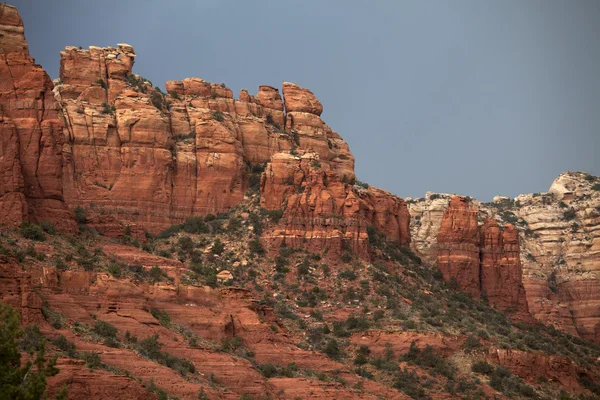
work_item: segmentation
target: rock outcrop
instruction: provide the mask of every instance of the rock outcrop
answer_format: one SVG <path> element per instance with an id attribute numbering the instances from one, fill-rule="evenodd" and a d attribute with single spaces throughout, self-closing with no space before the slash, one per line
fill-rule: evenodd
<path id="1" fill-rule="evenodd" d="M 589 340 L 600 342 L 600 190 L 600 178 L 585 173 L 569 172 L 560 175 L 552 184 L 548 192 L 529 195 L 520 195 L 501 212 L 507 214 L 511 213 L 519 219 L 517 225 L 523 244 L 521 258 L 523 265 L 523 279 L 531 312 L 543 322 L 552 324 L 561 329 Z"/>
<path id="2" fill-rule="evenodd" d="M 599 291 L 600 249 L 600 193 L 597 189 L 600 179 L 588 174 L 576 172 L 569 172 L 560 175 L 552 184 L 548 192 L 522 195 L 512 199 L 496 195 L 492 203 L 480 203 L 473 199 L 472 204 L 478 208 L 478 219 L 480 224 L 490 217 L 505 228 L 502 237 L 491 222 L 486 222 L 488 239 L 481 238 L 489 243 L 502 240 L 502 246 L 492 246 L 482 243 L 482 261 L 485 265 L 492 259 L 505 259 L 516 268 L 516 246 L 512 245 L 506 250 L 506 243 L 516 243 L 517 232 L 520 244 L 519 256 L 522 272 L 522 280 L 529 311 L 535 318 L 577 336 L 598 342 L 600 325 Z M 425 199 L 407 199 L 411 217 L 411 229 L 412 245 L 415 252 L 425 259 L 436 261 L 440 247 L 438 233 L 442 225 L 441 213 L 446 209 L 450 195 L 429 193 Z M 519 291 L 513 290 L 509 297 L 520 296 Z M 505 248 L 504 255 L 500 256 L 500 247 Z M 472 237 L 465 241 L 472 245 Z M 489 296 L 496 289 L 487 291 Z M 506 298 L 506 293 L 498 298 Z"/>
<path id="3" fill-rule="evenodd" d="M 63 180 L 66 198 L 72 209 L 80 205 L 86 209 L 89 224 L 109 235 L 120 235 L 127 225 L 138 235 L 145 230 L 155 233 L 192 215 L 203 215 L 225 211 L 241 202 L 248 187 L 248 165 L 270 164 L 263 178 L 262 201 L 266 209 L 286 209 L 285 225 L 270 237 L 288 237 L 293 241 L 310 239 L 312 248 L 324 249 L 323 241 L 335 237 L 336 247 L 341 248 L 343 241 L 361 254 L 366 254 L 366 224 L 374 225 L 393 240 L 404 245 L 409 242 L 408 213 L 404 201 L 377 189 L 354 190 L 354 159 L 346 143 L 321 120 L 322 105 L 310 91 L 290 83 L 283 84 L 284 101 L 276 88 L 261 85 L 256 97 L 242 89 L 239 100 L 234 100 L 230 89 L 195 78 L 166 82 L 166 96 L 132 71 L 135 54 L 131 46 L 122 44 L 115 48 L 90 47 L 86 50 L 68 46 L 61 54 L 61 79 L 55 90 L 64 117 L 65 135 Z M 286 198 L 299 187 L 308 189 L 304 196 Z M 306 225 L 319 226 L 301 235 L 296 231 Z"/>
<path id="4" fill-rule="evenodd" d="M 403 200 L 380 189 L 362 187 L 349 183 L 327 163 L 321 163 L 319 154 L 310 152 L 295 155 L 284 153 L 274 155 L 261 179 L 261 206 L 269 210 L 282 210 L 283 216 L 279 225 L 264 236 L 277 248 L 283 243 L 291 247 L 308 247 L 315 251 L 331 251 L 330 255 L 338 256 L 345 250 L 350 250 L 364 257 L 368 257 L 368 239 L 367 226 L 372 226 L 382 232 L 392 241 L 406 247 L 410 243 L 408 210 Z"/>
<path id="5" fill-rule="evenodd" d="M 502 229 L 494 219 L 488 219 L 480 226 L 478 222 L 478 207 L 463 197 L 453 196 L 444 213 L 437 238 L 437 257 L 438 267 L 446 280 L 454 280 L 458 289 L 476 298 L 483 297 L 492 305 L 526 320 L 529 316 L 522 279 L 522 272 L 520 257 L 519 237 L 516 228 L 508 223 Z"/>
<path id="6" fill-rule="evenodd" d="M 479 251 L 480 239 L 476 208 L 472 206 L 468 200 L 462 197 L 455 196 L 450 201 L 443 217 L 437 238 L 438 246 L 437 259 L 438 267 L 446 280 L 454 280 L 459 290 L 478 298 L 481 294 L 481 283 Z"/>
<path id="7" fill-rule="evenodd" d="M 0 4 L 0 78 L 0 223 L 14 226 L 30 219 L 35 222 L 48 221 L 52 222 L 62 230 L 71 232 L 75 230 L 75 223 L 63 200 L 61 151 L 62 147 L 62 127 L 58 117 L 57 105 L 52 92 L 53 85 L 47 74 L 34 60 L 29 54 L 28 46 L 24 36 L 22 19 L 14 7 L 4 4 Z"/>
<path id="8" fill-rule="evenodd" d="M 70 210 L 78 209 L 78 220 L 110 236 L 120 236 L 126 231 L 143 238 L 145 231 L 154 234 L 193 215 L 214 214 L 228 210 L 240 203 L 250 186 L 249 175 L 269 163 L 261 195 L 264 206 L 269 209 L 286 209 L 282 232 L 271 235 L 310 241 L 308 247 L 323 250 L 328 247 L 318 243 L 333 238 L 337 248 L 346 246 L 366 256 L 366 225 L 373 225 L 395 242 L 405 245 L 409 242 L 408 213 L 404 201 L 378 189 L 359 190 L 355 187 L 354 160 L 346 142 L 319 118 L 324 108 L 311 91 L 288 82 L 283 84 L 283 98 L 275 87 L 261 85 L 255 97 L 243 89 L 237 101 L 227 86 L 193 78 L 166 82 L 167 94 L 132 72 L 136 55 L 132 46 L 125 44 L 104 48 L 92 46 L 86 49 L 69 46 L 61 52 L 60 77 L 54 86 L 46 74 L 29 56 L 21 19 L 14 7 L 2 6 L 4 88 L 0 101 L 2 108 L 0 216 L 2 223 L 17 225 L 30 218 L 35 221 L 50 219 L 63 229 L 75 230 L 75 223 Z M 305 195 L 287 199 L 299 187 L 308 189 Z M 315 226 L 302 235 L 295 231 L 307 225 Z M 301 168 L 298 152 L 307 160 Z"/>
<path id="9" fill-rule="evenodd" d="M 248 165 L 268 164 L 261 185 L 262 205 L 269 210 L 285 209 L 281 227 L 266 235 L 271 243 L 288 242 L 318 250 L 333 249 L 338 253 L 346 248 L 367 256 L 366 225 L 373 225 L 401 246 L 409 243 L 409 215 L 404 201 L 379 189 L 354 187 L 354 158 L 344 140 L 321 120 L 322 105 L 311 91 L 287 82 L 283 85 L 283 99 L 276 88 L 261 85 L 256 97 L 242 89 L 238 100 L 234 100 L 230 88 L 195 78 L 166 82 L 167 95 L 152 87 L 151 83 L 131 72 L 135 55 L 132 47 L 123 44 L 114 49 L 90 47 L 87 51 L 69 46 L 61 54 L 61 83 L 55 90 L 63 111 L 65 128 L 64 175 L 65 197 L 72 208 L 84 206 L 91 225 L 110 235 L 118 235 L 128 226 L 139 234 L 145 230 L 155 233 L 192 215 L 203 215 L 225 211 L 241 202 L 248 187 Z"/>
<path id="10" fill-rule="evenodd" d="M 481 290 L 491 304 L 500 309 L 515 313 L 520 313 L 522 318 L 529 317 L 524 287 L 522 280 L 522 268 L 520 260 L 520 249 L 518 231 L 512 224 L 504 224 L 503 231 L 496 221 L 490 218 L 486 220 L 480 228 L 480 258 Z"/>

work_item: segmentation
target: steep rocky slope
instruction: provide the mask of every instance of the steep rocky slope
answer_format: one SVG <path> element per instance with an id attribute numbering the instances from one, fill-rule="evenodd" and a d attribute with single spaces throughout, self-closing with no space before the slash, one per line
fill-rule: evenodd
<path id="1" fill-rule="evenodd" d="M 470 202 L 480 224 L 486 219 L 491 218 L 501 225 L 516 226 L 519 236 L 523 283 L 529 311 L 537 319 L 589 340 L 599 341 L 600 318 L 598 273 L 600 266 L 600 179 L 585 173 L 567 172 L 559 176 L 552 184 L 548 192 L 522 195 L 512 199 L 497 196 L 492 203 L 480 203 L 474 200 Z M 425 199 L 407 199 L 411 216 L 411 231 L 414 250 L 428 260 L 444 257 L 444 244 L 437 241 L 447 242 L 443 226 L 444 214 L 449 205 L 451 195 L 429 193 Z M 465 253 L 467 246 L 471 251 L 471 263 L 475 264 L 476 255 L 473 249 L 477 241 L 469 231 L 463 230 L 452 239 Z M 515 278 L 501 277 L 498 281 L 501 286 L 507 284 Z M 476 222 L 471 221 L 471 228 L 475 228 Z M 502 236 L 507 234 L 506 227 Z M 514 232 L 512 227 L 508 231 Z"/>
<path id="2" fill-rule="evenodd" d="M 371 263 L 346 249 L 341 257 L 285 246 L 267 255 L 258 238 L 276 226 L 275 217 L 260 207 L 260 195 L 248 193 L 248 199 L 227 213 L 205 218 L 192 217 L 141 244 L 127 235 L 118 241 L 100 235 L 84 223 L 78 237 L 51 234 L 32 224 L 18 230 L 4 230 L 0 240 L 0 300 L 19 309 L 24 326 L 39 325 L 40 333 L 28 329 L 28 340 L 46 340 L 51 354 L 59 355 L 60 374 L 50 379 L 48 393 L 53 396 L 65 384 L 72 399 L 95 398 L 253 398 L 435 398 L 567 398 L 590 395 L 600 371 L 597 362 L 599 347 L 547 327 L 512 323 L 505 315 L 451 288 L 437 275 L 439 271 L 405 249 L 384 240 L 381 233 L 369 231 Z"/>

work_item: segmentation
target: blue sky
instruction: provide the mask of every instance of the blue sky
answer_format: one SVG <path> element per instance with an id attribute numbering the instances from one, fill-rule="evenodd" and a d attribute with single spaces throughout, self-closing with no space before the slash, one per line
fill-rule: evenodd
<path id="1" fill-rule="evenodd" d="M 242 87 L 255 94 L 260 83 L 280 87 L 282 82 L 290 81 L 312 90 L 324 105 L 323 119 L 348 142 L 355 157 L 358 178 L 404 197 L 423 197 L 426 191 L 458 193 L 489 201 L 496 194 L 515 196 L 521 193 L 545 191 L 557 175 L 570 169 L 600 174 L 600 1 L 518 0 L 486 1 L 474 0 L 357 1 L 351 0 L 268 0 L 254 1 L 210 0 L 206 1 L 108 0 L 97 2 L 59 0 L 47 1 L 21 0 L 12 2 L 21 12 L 31 53 L 53 78 L 58 77 L 59 51 L 66 46 L 106 46 L 124 42 L 134 46 L 137 54 L 134 70 L 164 88 L 164 81 L 194 76 L 219 83 L 224 82 L 237 94 Z"/>

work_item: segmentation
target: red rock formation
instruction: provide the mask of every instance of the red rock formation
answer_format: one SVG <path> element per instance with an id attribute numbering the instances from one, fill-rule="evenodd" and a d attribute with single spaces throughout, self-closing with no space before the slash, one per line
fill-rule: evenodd
<path id="1" fill-rule="evenodd" d="M 481 259 L 481 291 L 486 294 L 490 304 L 500 309 L 517 313 L 528 314 L 528 310 L 522 278 L 522 269 L 520 261 L 520 251 L 518 231 L 512 224 L 505 224 L 502 232 L 495 220 L 488 218 L 480 228 L 481 245 L 480 249 Z"/>
<path id="2" fill-rule="evenodd" d="M 445 211 L 437 238 L 438 244 L 438 266 L 446 280 L 455 279 L 458 289 L 475 297 L 486 296 L 490 304 L 502 310 L 510 312 L 519 318 L 529 320 L 531 317 L 529 313 L 523 284 L 518 231 L 512 224 L 505 224 L 503 231 L 494 219 L 487 219 L 482 226 L 478 226 L 478 210 L 466 199 L 455 195 L 450 200 L 448 207 Z"/>
<path id="3" fill-rule="evenodd" d="M 51 221 L 62 231 L 75 231 L 75 223 L 64 202 L 61 178 L 62 172 L 61 150 L 62 146 L 62 128 L 58 117 L 57 106 L 52 93 L 53 84 L 44 70 L 30 57 L 21 18 L 14 7 L 0 3 L 0 77 L 0 178 L 0 223 L 15 226 L 25 220 L 42 221 Z"/>
<path id="4" fill-rule="evenodd" d="M 408 226 L 410 218 L 405 201 L 382 190 L 373 188 L 366 189 L 343 182 L 339 174 L 328 164 L 320 162 L 318 154 L 312 153 L 305 153 L 300 156 L 282 153 L 273 156 L 263 175 L 261 183 L 261 205 L 268 210 L 282 209 L 283 217 L 278 227 L 266 234 L 267 239 L 277 247 L 283 243 L 293 247 L 308 247 L 314 251 L 331 251 L 331 255 L 339 255 L 346 247 L 363 256 L 368 256 L 368 243 L 367 226 L 372 225 L 382 232 L 391 240 L 405 247 L 410 241 Z"/>
<path id="5" fill-rule="evenodd" d="M 313 184 L 328 190 L 313 189 L 311 203 L 322 197 L 323 207 L 307 212 L 300 195 L 285 217 L 296 222 L 285 226 L 289 237 L 314 238 L 313 244 L 333 234 L 340 249 L 344 238 L 353 243 L 351 247 L 362 254 L 366 253 L 366 224 L 373 224 L 397 243 L 408 244 L 408 213 L 403 201 L 383 191 L 372 189 L 358 193 L 345 183 L 354 181 L 354 159 L 346 143 L 320 119 L 322 105 L 310 91 L 289 83 L 283 85 L 287 115 L 278 89 L 262 85 L 256 97 L 243 90 L 239 100 L 234 100 L 228 88 L 195 78 L 166 82 L 168 96 L 164 98 L 146 82 L 131 73 L 135 52 L 127 44 L 117 48 L 92 48 L 85 50 L 69 47 L 61 53 L 61 84 L 56 91 L 64 113 L 66 134 L 64 183 L 66 196 L 71 207 L 83 204 L 88 210 L 89 224 L 108 234 L 118 235 L 127 224 L 139 232 L 146 230 L 155 233 L 191 215 L 222 212 L 242 201 L 246 187 L 246 163 L 262 164 L 271 161 L 271 172 L 295 157 L 283 153 L 295 148 L 316 154 L 327 176 L 321 185 L 315 177 Z M 274 188 L 270 185 L 263 194 L 265 207 L 282 208 L 282 196 L 290 195 L 292 187 Z M 320 225 L 309 233 L 300 233 L 306 223 Z M 346 210 L 342 229 L 334 216 L 342 215 L 342 209 Z M 281 170 L 285 182 L 293 171 Z M 169 110 L 155 103 L 169 101 Z"/>
<path id="6" fill-rule="evenodd" d="M 579 385 L 578 378 L 583 371 L 571 360 L 566 357 L 558 355 L 549 355 L 537 352 L 529 352 L 512 349 L 497 349 L 490 349 L 488 353 L 488 359 L 495 364 L 500 364 L 507 367 L 515 374 L 530 383 L 537 383 L 540 376 L 544 376 L 550 380 L 560 383 L 560 385 L 574 392 L 584 392 L 583 388 Z"/>
<path id="7" fill-rule="evenodd" d="M 450 199 L 449 205 L 444 214 L 438 236 L 438 267 L 446 280 L 454 279 L 458 285 L 458 289 L 475 297 L 479 297 L 481 294 L 479 250 L 480 240 L 477 216 L 477 209 L 470 204 L 468 200 L 462 197 L 455 196 Z"/>
<path id="8" fill-rule="evenodd" d="M 3 222 L 19 225 L 26 211 L 34 216 L 49 215 L 50 208 L 67 213 L 62 195 L 71 209 L 84 206 L 88 224 L 109 235 L 119 236 L 127 226 L 138 236 L 145 230 L 155 233 L 192 215 L 222 212 L 240 203 L 246 190 L 246 163 L 271 163 L 270 173 L 295 157 L 282 153 L 297 149 L 313 156 L 295 171 L 280 171 L 284 180 L 264 187 L 263 202 L 267 208 L 283 208 L 283 196 L 291 195 L 296 187 L 288 185 L 289 174 L 299 174 L 297 184 L 309 189 L 305 195 L 286 199 L 285 237 L 311 239 L 313 248 L 331 247 L 316 243 L 333 239 L 339 251 L 346 244 L 361 254 L 366 254 L 366 225 L 374 225 L 395 242 L 405 245 L 409 242 L 407 208 L 402 200 L 378 189 L 359 190 L 350 185 L 354 180 L 354 159 L 346 143 L 321 120 L 322 105 L 311 91 L 287 82 L 283 84 L 284 102 L 277 89 L 262 85 L 256 97 L 243 90 L 235 101 L 229 88 L 197 78 L 166 82 L 168 96 L 163 94 L 150 83 L 132 72 L 135 56 L 133 48 L 125 43 L 115 47 L 82 49 L 70 46 L 61 52 L 60 79 L 54 92 L 60 106 L 65 143 L 60 133 L 62 129 L 48 77 L 27 54 L 27 45 L 22 34 L 22 23 L 15 9 L 7 6 L 2 18 L 9 33 L 4 38 L 13 58 L 6 68 L 18 61 L 20 66 L 4 74 L 13 80 L 4 81 L 8 91 L 2 94 L 4 117 L 2 128 L 3 175 L 0 188 Z M 26 107 L 4 106 L 10 96 L 25 100 Z M 306 224 L 313 225 L 308 233 L 303 231 Z M 310 168 L 311 162 L 320 167 Z"/>
<path id="9" fill-rule="evenodd" d="M 281 96 L 279 93 L 278 89 L 271 87 L 272 86 L 260 85 L 256 98 L 256 102 L 264 107 L 265 119 L 271 119 L 276 124 L 281 127 L 283 127 L 285 123 L 285 119 L 284 108 Z"/>

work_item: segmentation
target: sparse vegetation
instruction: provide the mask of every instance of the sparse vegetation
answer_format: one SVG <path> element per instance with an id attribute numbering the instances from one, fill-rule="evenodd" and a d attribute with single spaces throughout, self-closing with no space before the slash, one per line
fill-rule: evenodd
<path id="1" fill-rule="evenodd" d="M 224 122 L 225 118 L 225 116 L 223 112 L 219 111 L 216 111 L 212 113 L 212 119 L 217 121 L 220 122 Z"/>
<path id="2" fill-rule="evenodd" d="M 46 236 L 42 227 L 33 223 L 27 222 L 23 222 L 20 226 L 19 230 L 21 235 L 25 238 L 37 241 L 46 241 Z"/>
<path id="3" fill-rule="evenodd" d="M 107 103 L 103 103 L 103 107 L 101 113 L 104 114 L 113 114 L 116 112 L 116 108 L 115 106 L 111 106 Z"/>
<path id="4" fill-rule="evenodd" d="M 570 208 L 569 209 L 564 211 L 562 215 L 562 219 L 565 221 L 570 221 L 576 218 L 577 215 L 574 209 Z"/>

